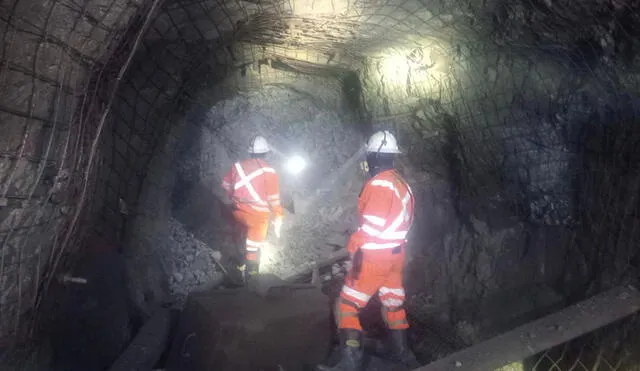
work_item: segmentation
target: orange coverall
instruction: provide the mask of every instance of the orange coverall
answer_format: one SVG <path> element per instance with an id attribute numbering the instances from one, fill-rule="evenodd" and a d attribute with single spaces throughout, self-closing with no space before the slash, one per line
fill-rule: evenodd
<path id="1" fill-rule="evenodd" d="M 247 229 L 246 246 L 246 261 L 257 261 L 262 247 L 266 239 L 271 213 L 277 218 L 283 216 L 283 209 L 280 203 L 279 180 L 277 173 L 263 159 L 249 159 L 235 163 L 223 179 L 222 186 L 234 204 L 233 217 Z"/>
<path id="2" fill-rule="evenodd" d="M 359 198 L 359 208 L 360 228 L 351 236 L 347 247 L 353 261 L 353 265 L 347 275 L 336 308 L 336 320 L 339 328 L 363 331 L 358 316 L 359 310 L 365 307 L 372 296 L 377 293 L 383 306 L 383 317 L 389 329 L 405 329 L 409 327 L 406 317 L 406 313 L 402 306 L 405 299 L 405 291 L 403 285 L 403 270 L 404 266 L 406 237 L 413 221 L 414 213 L 414 198 L 409 186 L 395 170 L 386 170 L 373 177 L 365 184 Z"/>

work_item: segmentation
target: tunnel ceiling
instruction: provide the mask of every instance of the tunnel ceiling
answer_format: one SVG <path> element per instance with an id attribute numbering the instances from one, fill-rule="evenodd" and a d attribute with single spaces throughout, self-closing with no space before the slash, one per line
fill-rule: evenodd
<path id="1" fill-rule="evenodd" d="M 77 250 L 84 224 L 108 204 L 110 212 L 123 214 L 119 202 L 134 205 L 147 164 L 179 111 L 192 104 L 200 85 L 220 85 L 218 95 L 198 104 L 208 106 L 238 90 L 259 88 L 282 78 L 276 69 L 286 67 L 298 72 L 343 78 L 348 70 L 357 74 L 362 85 L 362 108 L 370 121 L 391 125 L 409 124 L 411 139 L 406 144 L 418 155 L 424 151 L 420 141 L 434 134 L 433 117 L 440 117 L 443 109 L 465 116 L 466 126 L 481 119 L 487 126 L 538 120 L 523 113 L 524 102 L 535 102 L 527 110 L 550 112 L 551 103 L 538 104 L 539 97 L 551 97 L 556 104 L 574 101 L 565 92 L 581 91 L 592 95 L 637 87 L 638 3 L 627 0 L 612 0 L 579 4 L 569 0 L 511 1 L 408 0 L 368 1 L 330 0 L 259 1 L 146 1 L 142 0 L 46 1 L 7 0 L 0 3 L 1 56 L 0 61 L 0 325 L 0 345 L 22 335 L 24 327 L 35 319 L 43 295 L 68 256 Z M 97 206 L 92 198 L 95 184 L 116 179 L 112 198 Z M 107 147 L 127 154 L 109 159 L 100 155 Z M 122 172 L 119 176 L 102 178 L 105 169 Z M 521 116 L 508 111 L 516 104 Z M 259 71 L 263 65 L 271 66 L 263 75 Z"/>
<path id="2" fill-rule="evenodd" d="M 312 51 L 329 55 L 340 53 L 346 56 L 359 57 L 376 54 L 391 46 L 417 46 L 426 39 L 446 41 L 455 37 L 454 32 L 444 32 L 448 25 L 433 11 L 448 12 L 454 10 L 431 7 L 428 11 L 420 2 L 414 1 L 392 4 L 367 2 L 329 1 L 257 2 L 210 2 L 177 2 L 168 7 L 166 12 L 158 20 L 156 33 L 151 33 L 150 37 L 162 40 L 185 40 L 189 41 L 216 40 L 221 44 L 232 44 L 236 42 L 248 42 L 266 46 L 278 46 L 291 50 Z M 446 14 L 444 18 L 453 21 L 452 14 Z"/>

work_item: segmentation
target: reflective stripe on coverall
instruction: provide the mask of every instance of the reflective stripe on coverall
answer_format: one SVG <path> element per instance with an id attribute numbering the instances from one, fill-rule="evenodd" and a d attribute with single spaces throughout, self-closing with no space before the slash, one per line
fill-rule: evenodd
<path id="1" fill-rule="evenodd" d="M 405 292 L 402 281 L 405 256 L 404 248 L 407 234 L 413 221 L 414 209 L 414 198 L 410 188 L 395 170 L 386 170 L 376 175 L 365 184 L 359 199 L 359 207 L 360 227 L 350 238 L 347 248 L 353 260 L 352 268 L 348 273 L 337 304 L 336 313 L 337 328 L 362 330 L 358 315 L 359 310 L 365 306 L 373 295 L 378 294 L 382 304 L 383 317 L 389 329 L 405 329 L 409 327 L 404 308 Z"/>
<path id="2" fill-rule="evenodd" d="M 234 218 L 247 228 L 246 249 L 246 261 L 258 261 L 260 250 L 264 244 L 268 229 L 270 214 L 273 213 L 275 217 L 282 217 L 283 211 L 280 203 L 279 182 L 277 172 L 262 159 L 249 159 L 234 164 L 230 171 L 225 175 L 222 185 L 233 202 L 235 209 L 233 213 Z"/>

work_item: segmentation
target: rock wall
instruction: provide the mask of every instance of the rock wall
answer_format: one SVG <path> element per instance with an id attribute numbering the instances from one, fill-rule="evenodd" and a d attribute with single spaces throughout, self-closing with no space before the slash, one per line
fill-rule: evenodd
<path id="1" fill-rule="evenodd" d="M 561 272 L 548 270 L 545 247 L 531 248 L 532 235 L 537 236 L 540 232 L 533 224 L 553 225 L 566 223 L 570 213 L 567 170 L 570 159 L 558 128 L 552 124 L 540 125 L 535 121 L 543 116 L 526 104 L 516 107 L 503 99 L 515 93 L 510 89 L 538 69 L 546 69 L 546 77 L 558 72 L 549 65 L 532 66 L 528 73 L 518 68 L 503 68 L 499 76 L 495 73 L 493 60 L 482 52 L 463 47 L 459 51 L 450 50 L 448 59 L 441 49 L 421 51 L 422 64 L 411 62 L 409 57 L 395 70 L 381 62 L 372 61 L 361 73 L 364 103 L 377 117 L 374 124 L 376 128 L 390 127 L 396 132 L 402 145 L 409 154 L 401 159 L 401 169 L 415 189 L 418 204 L 417 227 L 411 234 L 412 261 L 409 265 L 411 286 L 424 297 L 420 302 L 428 308 L 451 309 L 469 300 L 478 300 L 491 293 L 535 282 L 553 282 Z M 546 80 L 530 86 L 525 100 L 538 108 L 549 85 Z"/>
<path id="2" fill-rule="evenodd" d="M 619 90 L 625 92 L 638 75 L 624 72 L 618 59 L 612 69 L 610 49 L 596 51 L 592 57 L 589 78 L 582 67 L 576 69 L 576 55 L 570 52 L 547 54 L 548 50 L 513 50 L 495 45 L 467 34 L 467 38 L 448 45 L 436 42 L 411 49 L 397 49 L 393 56 L 370 58 L 360 71 L 363 102 L 376 128 L 393 128 L 410 155 L 401 160 L 404 173 L 414 186 L 419 207 L 416 223 L 421 228 L 412 232 L 408 284 L 416 295 L 412 300 L 412 313 L 423 318 L 438 317 L 447 322 L 464 317 L 467 310 L 512 289 L 536 283 L 547 285 L 567 298 L 574 298 L 604 283 L 620 280 L 623 274 L 600 274 L 603 268 L 580 258 L 585 251 L 592 257 L 606 250 L 628 257 L 627 242 L 611 242 L 588 226 L 598 222 L 582 213 L 587 198 L 601 198 L 575 182 L 577 174 L 584 174 L 584 181 L 608 194 L 592 176 L 593 165 L 621 184 L 630 180 L 611 168 L 606 170 L 593 162 L 590 134 L 576 132 L 588 122 L 603 129 L 596 130 L 611 143 L 618 143 L 621 136 L 637 137 L 626 130 L 638 119 L 626 93 L 602 98 L 602 75 L 615 75 Z M 499 29 L 500 37 L 521 42 L 543 28 L 539 14 L 534 13 L 534 23 L 520 22 L 517 27 Z M 611 35 L 600 29 L 587 34 L 605 46 Z M 599 161 L 611 164 L 613 153 L 596 144 Z M 517 6 L 502 10 L 509 15 L 499 19 L 505 22 L 525 13 Z M 610 186 L 622 193 L 619 199 L 633 200 L 626 186 Z M 564 43 L 578 42 L 577 35 L 564 29 Z M 634 224 L 620 213 L 614 219 Z M 606 206 L 609 213 L 617 213 L 615 205 Z M 601 109 L 612 115 L 604 119 Z M 464 22 L 456 22 L 456 33 Z M 626 264 L 624 271 L 636 269 Z M 621 149 L 628 156 L 636 156 Z"/>
<path id="3" fill-rule="evenodd" d="M 124 253 L 127 262 L 130 291 L 135 307 L 145 315 L 149 315 L 161 305 L 166 303 L 183 304 L 188 294 L 193 290 L 209 288 L 220 283 L 223 277 L 221 272 L 214 260 L 219 252 L 198 239 L 173 217 L 173 195 L 178 167 L 177 145 L 181 142 L 185 123 L 182 121 L 173 126 L 171 133 L 162 147 L 155 155 L 148 169 L 141 193 L 135 208 L 132 212 Z"/>
<path id="4" fill-rule="evenodd" d="M 82 154 L 78 152 L 81 126 L 75 120 L 80 107 L 87 97 L 83 97 L 96 64 L 106 65 L 110 54 L 143 2 L 115 0 L 107 7 L 99 2 L 93 2 L 82 7 L 70 6 L 56 2 L 35 2 L 15 0 L 0 3 L 2 38 L 2 65 L 0 72 L 0 144 L 0 290 L 0 347 L 22 335 L 23 315 L 33 309 L 43 277 L 63 251 L 55 241 L 64 235 L 63 227 L 75 210 L 77 202 L 70 194 L 77 185 L 76 171 L 80 173 Z M 85 135 L 94 126 L 84 128 Z"/>

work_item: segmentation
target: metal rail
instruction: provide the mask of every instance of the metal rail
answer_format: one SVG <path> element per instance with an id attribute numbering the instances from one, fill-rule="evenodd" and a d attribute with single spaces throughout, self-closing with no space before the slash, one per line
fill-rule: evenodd
<path id="1" fill-rule="evenodd" d="M 295 283 L 302 279 L 306 277 L 313 277 L 317 275 L 319 270 L 329 267 L 335 263 L 345 260 L 349 257 L 349 252 L 344 248 L 333 252 L 325 259 L 318 261 L 314 262 L 313 265 L 302 270 L 283 279 L 287 283 Z"/>
<path id="2" fill-rule="evenodd" d="M 640 292 L 632 286 L 620 286 L 597 295 L 553 314 L 529 323 L 496 337 L 443 358 L 432 363 L 413 370 L 416 371 L 443 371 L 456 370 L 491 371 L 513 362 L 521 361 L 529 357 L 593 331 L 633 314 L 640 310 Z"/>

